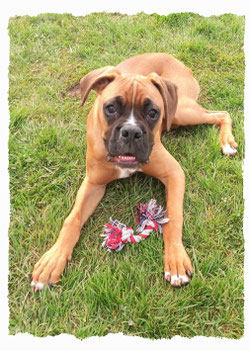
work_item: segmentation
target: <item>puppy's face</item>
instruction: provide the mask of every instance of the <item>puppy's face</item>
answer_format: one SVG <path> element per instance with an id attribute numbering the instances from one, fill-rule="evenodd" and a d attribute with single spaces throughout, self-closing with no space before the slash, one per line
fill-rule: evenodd
<path id="1" fill-rule="evenodd" d="M 108 85 L 103 91 L 100 98 L 99 111 L 99 115 L 102 119 L 103 131 L 103 138 L 108 155 L 108 160 L 116 162 L 119 167 L 134 168 L 141 164 L 147 163 L 154 144 L 154 137 L 161 123 L 164 108 L 162 99 L 160 94 L 156 87 L 150 81 L 143 77 L 133 76 L 120 76 Z"/>
<path id="2" fill-rule="evenodd" d="M 107 152 L 107 160 L 115 162 L 119 167 L 134 168 L 138 168 L 140 164 L 148 163 L 150 154 L 157 138 L 160 139 L 160 132 L 161 128 L 169 130 L 177 107 L 177 97 L 176 86 L 172 83 L 154 73 L 147 76 L 143 76 L 134 74 L 122 74 L 115 68 L 111 66 L 107 66 L 93 71 L 83 77 L 80 83 L 82 100 L 83 105 L 91 89 L 94 89 L 99 95 L 95 105 L 98 110 L 96 114 L 101 126 L 102 136 Z"/>

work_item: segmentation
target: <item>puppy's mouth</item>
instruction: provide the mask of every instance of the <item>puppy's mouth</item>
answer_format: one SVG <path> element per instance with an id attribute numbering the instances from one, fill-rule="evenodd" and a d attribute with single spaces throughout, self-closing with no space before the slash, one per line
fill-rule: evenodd
<path id="1" fill-rule="evenodd" d="M 139 162 L 133 154 L 129 153 L 125 153 L 125 154 L 114 156 L 112 156 L 108 155 L 107 158 L 108 161 L 115 162 L 117 166 L 121 167 L 122 168 L 135 168 L 139 166 Z M 148 161 L 145 162 L 148 163 Z"/>

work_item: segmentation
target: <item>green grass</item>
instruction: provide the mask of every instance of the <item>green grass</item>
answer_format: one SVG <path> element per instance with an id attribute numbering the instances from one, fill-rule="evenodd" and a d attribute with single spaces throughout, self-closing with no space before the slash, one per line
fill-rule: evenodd
<path id="1" fill-rule="evenodd" d="M 176 335 L 191 337 L 198 335 L 240 339 L 244 334 L 243 298 L 243 263 L 244 259 L 242 175 L 242 162 L 244 155 L 243 104 L 244 80 L 244 17 L 229 14 L 207 18 L 191 13 L 172 14 L 168 16 L 138 14 L 133 16 L 99 13 L 76 18 L 70 15 L 44 14 L 34 17 L 27 16 L 11 18 L 9 22 L 10 45 L 9 88 L 10 117 L 9 162 L 11 206 L 9 265 L 9 282 L 10 334 L 27 332 L 39 336 L 56 335 L 62 333 L 72 334 L 79 338 L 121 332 L 127 335 L 136 335 L 147 338 L 170 338 Z M 145 52 L 167 52 L 181 60 L 192 69 L 201 86 L 200 103 L 209 109 L 228 110 L 234 121 L 234 133 L 240 149 L 236 157 L 228 158 L 221 155 L 218 140 L 218 130 L 210 126 L 185 127 L 163 135 L 163 143 L 184 169 L 186 177 L 184 243 L 194 265 L 195 273 L 191 285 L 176 290 L 163 281 L 163 244 L 161 236 L 153 235 L 139 245 L 127 245 L 121 253 L 110 254 L 101 249 L 103 226 L 111 215 L 124 222 L 134 226 L 133 207 L 138 202 L 148 202 L 153 196 L 161 205 L 165 203 L 164 188 L 158 181 L 140 174 L 108 185 L 105 197 L 82 231 L 82 236 L 74 251 L 72 263 L 67 267 L 59 284 L 53 288 L 34 294 L 30 290 L 32 267 L 44 252 L 55 242 L 64 219 L 70 211 L 79 186 L 85 175 L 86 131 L 86 118 L 96 95 L 92 92 L 82 110 L 79 97 L 72 98 L 67 92 L 88 72 L 104 65 L 117 64 L 130 56 Z"/>

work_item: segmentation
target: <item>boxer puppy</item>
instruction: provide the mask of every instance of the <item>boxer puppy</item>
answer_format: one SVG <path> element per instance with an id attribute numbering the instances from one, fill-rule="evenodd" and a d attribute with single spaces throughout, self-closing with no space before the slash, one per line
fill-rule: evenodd
<path id="1" fill-rule="evenodd" d="M 192 274 L 193 268 L 182 242 L 183 212 L 183 203 L 185 183 L 184 172 L 178 163 L 169 153 L 161 143 L 161 134 L 163 130 L 167 131 L 178 126 L 203 124 L 214 124 L 220 128 L 219 138 L 223 155 L 234 155 L 237 151 L 237 145 L 232 134 L 232 121 L 228 112 L 206 110 L 197 103 L 199 88 L 197 81 L 193 78 L 192 71 L 172 56 L 162 53 L 152 53 L 132 57 L 115 67 L 109 66 L 97 69 L 89 73 L 80 80 L 81 98 L 81 104 L 83 105 L 90 91 L 95 90 L 98 96 L 88 116 L 87 129 L 86 176 L 78 192 L 72 211 L 65 220 L 56 243 L 42 257 L 34 267 L 32 285 L 33 291 L 41 290 L 46 285 L 52 285 L 59 281 L 67 261 L 71 260 L 73 249 L 79 239 L 81 228 L 94 211 L 104 195 L 106 186 L 111 181 L 129 176 L 138 171 L 157 178 L 166 186 L 167 217 L 171 220 L 163 226 L 164 252 L 164 266 L 165 278 L 173 287 L 179 287 L 188 283 Z"/>

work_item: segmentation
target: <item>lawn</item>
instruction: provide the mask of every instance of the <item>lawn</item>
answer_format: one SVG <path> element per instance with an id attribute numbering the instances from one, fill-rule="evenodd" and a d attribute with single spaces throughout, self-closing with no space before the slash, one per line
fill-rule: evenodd
<path id="1" fill-rule="evenodd" d="M 243 262 L 244 262 L 242 161 L 244 157 L 244 119 L 243 115 L 244 87 L 244 17 L 228 14 L 206 18 L 192 13 L 173 14 L 166 16 L 139 14 L 133 16 L 104 13 L 95 13 L 82 17 L 74 17 L 69 14 L 42 14 L 35 17 L 24 16 L 9 18 L 10 47 L 9 90 L 10 121 L 9 158 L 11 213 L 9 233 L 9 307 L 10 311 L 9 334 L 28 333 L 38 336 L 57 335 L 63 333 L 71 334 L 79 338 L 120 332 L 152 339 L 170 338 L 177 334 L 189 338 L 198 335 L 240 339 L 244 332 Z M 134 225 L 134 204 L 156 198 L 161 205 L 165 204 L 164 186 L 156 180 L 141 174 L 109 184 L 105 197 L 83 229 L 81 238 L 74 251 L 72 261 L 66 269 L 59 284 L 54 287 L 38 293 L 32 293 L 30 285 L 33 266 L 45 251 L 54 244 L 64 220 L 72 207 L 76 193 L 85 175 L 86 133 L 86 119 L 96 94 L 92 92 L 82 109 L 79 96 L 72 97 L 69 92 L 87 72 L 105 65 L 114 65 L 131 56 L 146 52 L 168 52 L 191 68 L 201 87 L 199 102 L 208 110 L 229 110 L 234 122 L 233 131 L 239 146 L 237 156 L 230 158 L 222 155 L 219 148 L 217 128 L 205 125 L 178 129 L 163 135 L 163 143 L 184 169 L 186 177 L 186 188 L 184 208 L 184 244 L 193 263 L 195 271 L 191 284 L 176 290 L 163 280 L 163 239 L 156 233 L 138 245 L 128 245 L 119 253 L 108 253 L 101 247 L 103 226 L 112 216 L 129 225 Z"/>

